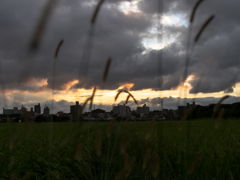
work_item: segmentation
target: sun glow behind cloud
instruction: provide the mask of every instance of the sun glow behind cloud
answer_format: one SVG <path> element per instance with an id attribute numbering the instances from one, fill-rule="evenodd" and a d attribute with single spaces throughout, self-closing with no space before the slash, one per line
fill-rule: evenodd
<path id="1" fill-rule="evenodd" d="M 122 101 L 126 101 L 127 94 L 124 94 L 124 93 L 119 96 L 117 101 L 115 103 L 114 99 L 119 89 L 126 88 L 129 90 L 135 85 L 132 83 L 129 83 L 122 85 L 118 88 L 115 90 L 107 90 L 97 89 L 95 98 L 94 99 L 94 103 L 98 104 L 109 105 L 116 104 Z M 53 98 L 57 101 L 59 101 L 63 99 L 68 101 L 73 102 L 77 100 L 81 103 L 83 103 L 86 99 L 92 95 L 92 89 L 90 90 L 82 89 L 78 89 L 74 91 L 70 90 L 66 93 L 65 91 L 59 91 L 57 95 Z M 176 98 L 180 96 L 179 95 L 180 90 L 186 89 L 186 94 L 188 99 L 196 98 L 196 94 L 191 94 L 188 92 L 192 89 L 191 82 L 192 81 L 193 81 L 195 77 L 194 75 L 189 75 L 187 79 L 184 84 L 185 85 L 181 85 L 176 89 L 161 91 L 161 97 L 172 97 Z M 159 97 L 159 91 L 158 91 L 151 89 L 144 89 L 140 90 L 130 91 L 138 101 L 142 99 L 153 98 Z M 221 97 L 225 94 L 222 90 L 221 92 L 211 93 L 198 93 L 197 96 L 198 98 L 209 97 Z M 233 95 L 237 95 L 233 93 L 229 93 L 229 95 Z M 239 86 L 239 91 L 240 89 L 240 84 Z"/>
<path id="2" fill-rule="evenodd" d="M 6 98 L 9 102 L 13 102 L 20 104 L 30 103 L 33 105 L 37 103 L 52 100 L 52 91 L 46 89 L 35 93 L 30 93 L 26 91 L 19 91 L 21 90 L 13 91 L 8 91 L 6 94 Z M 57 91 L 54 96 L 54 100 L 57 101 L 66 100 L 64 101 L 73 102 L 78 101 L 83 104 L 85 100 L 92 95 L 93 89 L 70 89 L 77 83 L 76 79 L 64 85 L 65 89 Z M 109 90 L 97 89 L 94 99 L 94 104 L 110 105 L 117 104 L 126 100 L 128 94 L 123 93 L 119 96 L 116 102 L 114 99 L 119 89 L 125 88 L 129 90 L 135 85 L 132 83 L 128 83 L 122 85 L 118 88 L 114 90 Z M 181 85 L 176 89 L 161 91 L 161 97 L 169 97 L 178 98 L 180 90 L 186 89 L 186 94 L 188 99 L 196 98 L 196 94 L 191 94 L 188 92 L 192 89 L 191 82 L 195 79 L 195 75 L 189 75 L 183 86 Z M 151 89 L 143 89 L 141 90 L 130 91 L 136 99 L 138 101 L 145 99 L 152 99 L 160 96 L 158 91 Z M 218 98 L 222 97 L 226 95 L 222 90 L 221 92 L 211 93 L 198 93 L 197 96 L 199 98 L 213 97 Z M 234 88 L 234 93 L 228 93 L 228 95 L 240 96 L 240 82 Z M 41 80 L 43 82 L 38 84 L 46 84 L 46 80 Z M 132 100 L 130 97 L 130 101 Z"/>

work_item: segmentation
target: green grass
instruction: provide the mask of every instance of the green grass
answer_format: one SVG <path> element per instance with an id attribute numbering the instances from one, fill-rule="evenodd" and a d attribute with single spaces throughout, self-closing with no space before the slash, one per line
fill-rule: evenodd
<path id="1" fill-rule="evenodd" d="M 52 136 L 49 138 L 50 123 L 35 123 L 27 124 L 21 123 L 17 124 L 13 123 L 9 124 L 4 123 L 0 124 L 0 178 L 5 179 L 13 178 L 18 179 L 24 178 L 29 179 L 111 179 L 117 178 L 121 179 L 125 178 L 134 179 L 170 179 L 240 179 L 240 133 L 239 129 L 240 125 L 240 120 L 226 120 L 221 123 L 218 129 L 215 128 L 215 120 L 203 120 L 197 121 L 185 122 L 182 126 L 179 121 L 163 122 L 133 122 L 129 123 L 125 122 L 114 123 L 112 130 L 109 127 L 109 123 L 53 123 Z M 187 140 L 187 127 L 190 131 L 189 140 Z M 146 166 L 146 170 L 142 168 L 144 162 Z M 106 136 L 111 132 L 110 137 Z M 96 152 L 100 153 L 99 157 Z"/>

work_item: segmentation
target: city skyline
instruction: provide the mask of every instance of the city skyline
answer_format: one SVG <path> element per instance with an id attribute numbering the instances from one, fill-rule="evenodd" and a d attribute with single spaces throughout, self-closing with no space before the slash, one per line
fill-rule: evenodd
<path id="1" fill-rule="evenodd" d="M 55 101 L 54 111 L 52 111 L 51 106 L 52 101 L 45 101 L 48 103 L 42 103 L 31 104 L 27 106 L 26 105 L 12 106 L 8 108 L 3 107 L 3 108 L 8 109 L 12 109 L 16 107 L 20 108 L 18 109 L 20 110 L 22 106 L 28 110 L 29 110 L 38 104 L 41 106 L 42 110 L 41 114 L 43 114 L 43 109 L 46 105 L 50 110 L 51 114 L 56 114 L 61 111 L 65 113 L 70 113 L 70 107 L 76 105 L 76 101 L 74 102 L 64 102 L 66 103 L 62 102 L 61 103 L 65 105 L 58 105 L 55 104 L 60 102 L 56 102 Z M 129 106 L 131 110 L 132 111 L 136 111 L 138 107 L 142 107 L 145 105 L 149 107 L 149 111 L 160 110 L 161 110 L 158 105 L 154 108 L 148 105 L 149 103 L 146 101 L 141 101 L 141 104 L 138 103 L 137 106 L 134 102 L 130 102 L 127 105 L 125 101 L 121 101 L 121 102 L 111 105 L 112 106 L 97 105 L 93 103 L 92 109 L 90 110 L 88 104 L 85 108 L 83 112 L 90 112 L 95 109 L 102 109 L 108 112 L 112 111 L 114 106 L 123 105 Z M 167 109 L 177 110 L 179 105 L 180 106 L 185 106 L 188 104 L 186 103 L 192 104 L 193 102 L 197 105 L 204 106 L 209 106 L 210 104 L 214 104 L 218 103 L 221 98 L 212 98 L 213 101 L 209 101 L 209 99 L 204 100 L 204 98 L 198 99 L 194 99 L 195 101 L 188 99 L 183 100 L 182 99 L 183 103 L 178 103 L 177 99 L 173 98 L 170 99 L 172 100 L 168 100 L 168 104 L 167 104 L 162 108 Z M 225 100 L 222 104 L 231 104 L 235 103 L 240 102 L 240 98 L 234 102 L 231 96 Z M 156 103 L 158 103 L 158 99 L 155 99 Z M 83 106 L 83 103 L 79 103 L 79 105 Z M 3 112 L 0 113 L 1 115 Z M 196 100 L 201 100 L 199 101 Z"/>

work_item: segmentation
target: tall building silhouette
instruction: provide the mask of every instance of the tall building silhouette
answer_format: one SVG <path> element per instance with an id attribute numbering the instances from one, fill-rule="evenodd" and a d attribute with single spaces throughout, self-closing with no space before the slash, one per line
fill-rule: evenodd
<path id="1" fill-rule="evenodd" d="M 49 116 L 50 115 L 50 111 L 49 107 L 45 105 L 44 109 L 44 113 L 42 113 L 46 116 Z"/>
<path id="2" fill-rule="evenodd" d="M 70 112 L 72 115 L 73 122 L 74 121 L 78 121 L 80 117 L 82 108 L 81 104 L 80 106 L 78 101 L 76 101 L 76 105 L 71 105 L 70 108 Z"/>
<path id="3" fill-rule="evenodd" d="M 129 106 L 125 106 L 125 104 L 123 105 L 119 105 L 118 103 L 118 106 L 113 106 L 113 113 L 114 115 L 118 115 L 122 117 L 126 117 L 131 115 L 131 110 Z"/>
<path id="4" fill-rule="evenodd" d="M 41 108 L 40 103 L 37 103 L 39 104 L 34 106 L 34 110 L 35 114 L 39 114 L 37 115 L 41 114 Z"/>

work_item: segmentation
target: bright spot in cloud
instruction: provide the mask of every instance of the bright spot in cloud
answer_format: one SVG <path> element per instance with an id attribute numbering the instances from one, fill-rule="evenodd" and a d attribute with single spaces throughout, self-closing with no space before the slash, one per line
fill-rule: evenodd
<path id="1" fill-rule="evenodd" d="M 37 86 L 39 87 L 46 86 L 48 85 L 48 83 L 47 79 L 43 79 L 41 80 L 36 82 L 35 80 L 36 87 Z"/>
<path id="2" fill-rule="evenodd" d="M 129 90 L 135 85 L 132 83 L 129 83 L 125 84 L 119 87 L 118 89 L 125 89 Z"/>
<path id="3" fill-rule="evenodd" d="M 185 82 L 180 84 L 177 89 L 180 90 L 187 90 L 188 91 L 192 89 L 193 88 L 191 84 L 191 81 L 193 81 L 195 77 L 194 75 L 189 75 L 185 81 Z"/>
<path id="4" fill-rule="evenodd" d="M 72 81 L 71 81 L 63 85 L 63 89 L 66 89 L 64 90 L 69 91 L 70 88 L 75 85 L 79 82 L 78 80 L 74 80 Z"/>
<path id="5" fill-rule="evenodd" d="M 157 15 L 153 15 L 153 23 L 152 27 L 148 29 L 147 33 L 143 34 L 142 37 L 143 37 L 142 42 L 145 48 L 148 49 L 152 49 L 159 50 L 164 48 L 174 42 L 175 42 L 178 37 L 179 37 L 180 33 L 172 33 L 167 30 L 168 29 L 163 27 L 168 26 L 183 26 L 187 27 L 187 21 L 182 14 L 164 14 L 161 18 L 161 22 L 159 22 L 159 19 Z M 162 23 L 162 28 L 160 28 L 160 26 Z M 159 36 L 158 34 L 159 32 Z"/>
<path id="6" fill-rule="evenodd" d="M 187 21 L 185 17 L 184 19 L 184 16 L 180 14 L 165 14 L 162 16 L 161 23 L 162 21 L 163 25 L 172 26 L 183 26 L 187 27 L 188 26 L 188 22 Z"/>
<path id="7" fill-rule="evenodd" d="M 146 38 L 142 40 L 142 42 L 145 48 L 150 49 L 160 50 L 169 45 L 170 43 L 171 45 L 171 42 L 159 43 L 157 42 L 157 38 L 152 38 L 150 39 Z"/>
<path id="8" fill-rule="evenodd" d="M 137 5 L 138 1 L 136 0 L 134 0 L 130 2 L 128 1 L 124 1 L 120 3 L 119 4 L 118 8 L 126 15 L 127 15 L 131 12 L 140 12 L 140 10 L 139 10 Z"/>

